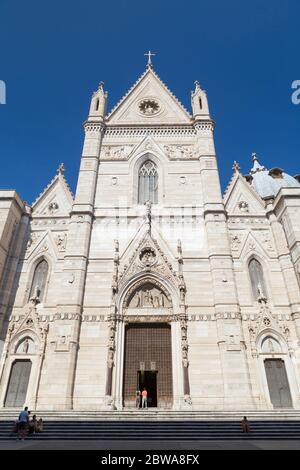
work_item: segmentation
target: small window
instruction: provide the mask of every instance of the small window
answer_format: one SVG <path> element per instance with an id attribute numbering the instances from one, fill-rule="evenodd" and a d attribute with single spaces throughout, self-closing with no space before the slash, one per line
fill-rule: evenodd
<path id="1" fill-rule="evenodd" d="M 98 111 L 99 109 L 99 99 L 97 99 L 96 102 L 95 106 L 95 110 Z"/>

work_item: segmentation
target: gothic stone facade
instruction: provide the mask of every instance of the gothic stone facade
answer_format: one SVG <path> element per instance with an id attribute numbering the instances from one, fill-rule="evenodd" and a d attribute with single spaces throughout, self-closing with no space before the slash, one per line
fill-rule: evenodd
<path id="1" fill-rule="evenodd" d="M 262 177 L 266 172 L 255 156 L 252 176 L 245 178 L 236 164 L 233 177 L 224 197 L 221 193 L 214 143 L 214 123 L 210 116 L 206 94 L 197 82 L 192 97 L 192 114 L 188 113 L 148 64 L 145 72 L 111 112 L 106 114 L 107 95 L 101 83 L 92 98 L 88 119 L 84 124 L 85 138 L 75 198 L 66 183 L 63 165 L 44 191 L 30 207 L 13 191 L 0 191 L 0 407 L 18 407 L 25 404 L 38 410 L 88 410 L 121 409 L 134 406 L 136 389 L 145 386 L 149 391 L 149 404 L 162 408 L 197 410 L 262 410 L 288 407 L 300 409 L 300 298 L 299 281 L 300 259 L 300 183 L 286 184 L 280 169 L 267 173 L 277 183 L 282 178 L 278 191 L 263 198 L 252 184 L 256 176 Z"/>

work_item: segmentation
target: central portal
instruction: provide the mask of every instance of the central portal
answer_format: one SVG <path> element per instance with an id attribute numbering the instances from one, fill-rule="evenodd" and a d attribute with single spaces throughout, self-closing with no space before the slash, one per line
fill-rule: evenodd
<path id="1" fill-rule="evenodd" d="M 123 396 L 124 406 L 133 408 L 137 406 L 137 391 L 142 392 L 145 388 L 148 393 L 148 407 L 171 408 L 173 403 L 172 380 L 172 361 L 171 338 L 171 325 L 162 323 L 154 324 L 150 323 L 140 324 L 130 324 L 126 326 L 125 335 L 125 358 L 124 369 Z"/>
<path id="2" fill-rule="evenodd" d="M 155 371 L 139 371 L 138 374 L 138 390 L 142 392 L 145 388 L 147 390 L 148 394 L 147 406 L 150 407 L 157 407 L 157 372 Z M 141 400 L 139 400 L 139 406 L 141 406 Z"/>

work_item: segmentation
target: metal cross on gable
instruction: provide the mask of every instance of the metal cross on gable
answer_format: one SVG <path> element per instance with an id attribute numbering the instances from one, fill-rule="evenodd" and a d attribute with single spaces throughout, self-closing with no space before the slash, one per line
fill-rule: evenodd
<path id="1" fill-rule="evenodd" d="M 149 49 L 148 53 L 143 54 L 148 57 L 148 62 L 147 64 L 150 68 L 152 65 L 152 56 L 155 56 L 156 54 L 151 52 Z"/>

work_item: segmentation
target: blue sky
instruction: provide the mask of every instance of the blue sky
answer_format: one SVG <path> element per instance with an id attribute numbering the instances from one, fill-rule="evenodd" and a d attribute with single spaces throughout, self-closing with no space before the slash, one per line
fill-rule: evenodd
<path id="1" fill-rule="evenodd" d="M 113 106 L 145 69 L 144 52 L 150 49 L 157 53 L 154 59 L 155 70 L 186 107 L 190 108 L 190 93 L 197 78 L 208 94 L 211 113 L 217 124 L 215 135 L 222 184 L 225 188 L 232 173 L 232 162 L 238 159 L 245 174 L 251 166 L 251 153 L 256 150 L 267 167 L 280 166 L 293 175 L 300 172 L 299 155 L 300 106 L 293 105 L 291 99 L 291 83 L 299 78 L 300 36 L 299 20 L 300 4 L 298 0 L 249 1 L 159 0 L 119 0 L 107 2 L 99 0 L 77 1 L 0 0 L 0 79 L 5 81 L 7 88 L 7 105 L 0 105 L 0 188 L 17 189 L 23 199 L 32 202 L 54 175 L 60 162 L 65 162 L 67 179 L 74 191 L 76 184 L 83 139 L 82 124 L 87 115 L 91 93 L 96 89 L 99 81 L 103 80 L 109 93 L 109 108 Z"/>

